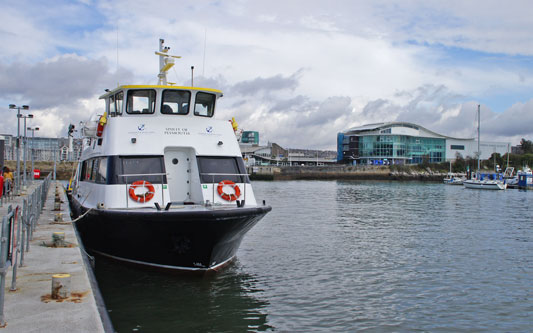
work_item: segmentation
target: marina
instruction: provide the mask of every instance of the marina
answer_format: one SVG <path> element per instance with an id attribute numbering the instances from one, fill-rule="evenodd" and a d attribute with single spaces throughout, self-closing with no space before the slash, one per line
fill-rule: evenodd
<path id="1" fill-rule="evenodd" d="M 210 2 L 161 0 L 157 2 L 29 1 L 0 3 L 2 18 L 0 65 L 0 236 L 0 332 L 158 332 L 533 332 L 533 96 L 531 35 L 533 3 L 435 2 L 413 1 L 359 2 Z"/>

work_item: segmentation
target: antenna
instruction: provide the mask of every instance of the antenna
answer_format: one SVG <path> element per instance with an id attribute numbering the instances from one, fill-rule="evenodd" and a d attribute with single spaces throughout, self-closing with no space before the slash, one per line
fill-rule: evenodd
<path id="1" fill-rule="evenodd" d="M 202 72 L 202 76 L 205 77 L 205 66 L 206 50 L 206 43 L 207 29 L 205 29 L 204 36 L 204 48 L 203 59 Z"/>
<path id="2" fill-rule="evenodd" d="M 191 87 L 194 87 L 194 66 L 191 66 Z"/>
<path id="3" fill-rule="evenodd" d="M 164 39 L 159 39 L 159 50 L 154 53 L 159 56 L 159 71 L 158 78 L 159 80 L 158 85 L 167 85 L 167 79 L 166 75 L 169 69 L 173 67 L 175 58 L 181 58 L 181 56 L 176 56 L 168 54 L 170 47 L 164 46 Z"/>
<path id="4" fill-rule="evenodd" d="M 119 67 L 119 37 L 118 24 L 117 22 L 116 29 L 116 72 L 117 84 L 117 88 L 119 85 L 119 79 L 118 75 Z"/>

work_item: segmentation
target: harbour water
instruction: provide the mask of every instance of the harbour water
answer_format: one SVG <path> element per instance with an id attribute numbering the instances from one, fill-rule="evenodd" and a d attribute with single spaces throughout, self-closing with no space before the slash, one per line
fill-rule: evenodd
<path id="1" fill-rule="evenodd" d="M 119 332 L 196 332 L 288 331 L 297 332 L 322 331 L 327 332 L 369 331 L 392 332 L 416 331 L 447 332 L 495 331 L 500 332 L 530 332 L 533 326 L 533 192 L 513 190 L 501 191 L 479 191 L 434 183 L 370 181 L 287 181 L 263 182 L 255 181 L 255 196 L 273 206 L 273 210 L 247 234 L 239 250 L 236 262 L 219 274 L 204 277 L 176 276 L 139 270 L 97 258 L 95 272 L 115 329 Z"/>

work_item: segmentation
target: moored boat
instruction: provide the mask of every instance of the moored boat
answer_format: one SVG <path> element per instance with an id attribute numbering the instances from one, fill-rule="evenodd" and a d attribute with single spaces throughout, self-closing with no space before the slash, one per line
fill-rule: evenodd
<path id="1" fill-rule="evenodd" d="M 495 190 L 505 190 L 507 187 L 507 183 L 501 178 L 501 174 L 480 174 L 479 179 L 471 179 L 463 181 L 464 188 L 474 189 Z"/>
<path id="2" fill-rule="evenodd" d="M 470 189 L 493 190 L 504 190 L 507 188 L 507 184 L 501 173 L 492 173 L 486 174 L 480 172 L 480 157 L 481 153 L 480 144 L 480 105 L 478 105 L 477 116 L 478 114 L 478 130 L 477 128 L 478 135 L 477 139 L 478 147 L 477 170 L 474 178 L 463 181 L 464 187 Z"/>
<path id="3" fill-rule="evenodd" d="M 244 236 L 271 208 L 264 203 L 258 204 L 245 168 L 233 129 L 228 121 L 214 119 L 216 101 L 223 93 L 216 89 L 167 85 L 166 73 L 173 64 L 173 57 L 161 39 L 159 45 L 160 69 L 158 85 L 122 85 L 101 96 L 106 105 L 104 113 L 83 126 L 84 147 L 75 176 L 72 182 L 71 205 L 77 229 L 86 250 L 126 262 L 171 270 L 202 271 L 217 270 L 232 261 Z"/>

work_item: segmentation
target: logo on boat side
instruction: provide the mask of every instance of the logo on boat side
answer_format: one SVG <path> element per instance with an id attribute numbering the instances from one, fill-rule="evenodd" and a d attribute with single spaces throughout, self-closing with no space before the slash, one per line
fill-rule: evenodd
<path id="1" fill-rule="evenodd" d="M 210 126 L 206 128 L 206 132 L 208 133 L 212 133 L 213 132 L 213 128 L 214 127 Z"/>
<path id="2" fill-rule="evenodd" d="M 154 131 L 147 130 L 147 126 L 146 128 L 145 124 L 139 124 L 136 126 L 136 130 L 130 131 L 127 133 L 132 134 L 154 134 Z"/>

